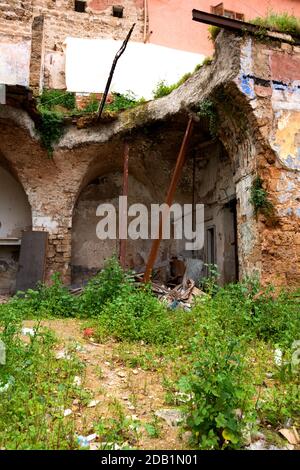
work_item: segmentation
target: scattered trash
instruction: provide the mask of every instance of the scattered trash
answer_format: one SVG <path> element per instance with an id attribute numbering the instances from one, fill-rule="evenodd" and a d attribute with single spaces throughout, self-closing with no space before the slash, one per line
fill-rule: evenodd
<path id="1" fill-rule="evenodd" d="M 247 450 L 293 450 L 293 446 L 288 445 L 283 447 L 276 447 L 278 446 L 268 444 L 264 439 L 260 439 L 250 444 L 250 445 L 244 448 Z"/>
<path id="2" fill-rule="evenodd" d="M 79 376 L 75 376 L 74 379 L 73 384 L 77 386 L 80 386 L 81 384 L 81 378 Z"/>
<path id="3" fill-rule="evenodd" d="M 3 341 L 0 340 L 0 365 L 5 365 L 6 363 L 6 347 Z"/>
<path id="4" fill-rule="evenodd" d="M 281 366 L 282 364 L 282 351 L 279 349 L 275 349 L 274 356 L 274 361 L 277 366 Z"/>
<path id="5" fill-rule="evenodd" d="M 98 437 L 99 436 L 96 433 L 86 436 L 81 435 L 77 436 L 77 441 L 80 447 L 85 448 L 91 449 L 92 450 L 96 450 L 96 446 L 97 448 L 99 447 L 94 444 L 92 444 L 90 443 Z M 93 447 L 93 448 L 90 447 L 94 446 Z"/>
<path id="6" fill-rule="evenodd" d="M 125 378 L 126 376 L 126 374 L 124 372 L 120 371 L 116 373 L 118 374 L 117 375 L 121 378 Z"/>
<path id="7" fill-rule="evenodd" d="M 35 336 L 36 333 L 34 329 L 32 328 L 23 327 L 21 330 L 22 334 L 23 335 L 27 335 L 32 337 Z"/>
<path id="8" fill-rule="evenodd" d="M 157 410 L 155 413 L 156 416 L 162 419 L 166 422 L 168 426 L 173 427 L 178 426 L 183 420 L 183 412 L 177 409 L 160 409 L 162 410 Z"/>
<path id="9" fill-rule="evenodd" d="M 101 400 L 92 400 L 88 403 L 87 407 L 90 408 L 96 407 L 100 401 Z"/>
<path id="10" fill-rule="evenodd" d="M 159 299 L 167 304 L 168 308 L 173 310 L 179 307 L 189 310 L 194 298 L 198 296 L 204 295 L 206 294 L 195 286 L 195 282 L 191 279 L 187 279 L 186 281 L 178 285 L 172 289 L 167 287 L 164 285 L 157 282 L 152 282 L 152 289 L 153 293 L 157 295 Z"/>
<path id="11" fill-rule="evenodd" d="M 71 409 L 67 409 L 65 410 L 64 411 L 64 417 L 66 417 L 72 414 L 72 410 Z"/>
<path id="12" fill-rule="evenodd" d="M 291 445 L 296 445 L 300 443 L 300 438 L 299 433 L 298 433 L 296 428 L 294 427 L 293 427 L 289 429 L 284 428 L 279 430 L 279 433 L 285 437 Z"/>
<path id="13" fill-rule="evenodd" d="M 193 397 L 193 395 L 192 394 L 188 394 L 183 392 L 175 392 L 174 394 L 176 398 L 176 402 L 181 403 L 188 403 Z"/>
<path id="14" fill-rule="evenodd" d="M 4 383 L 0 381 L 0 393 L 5 393 L 13 384 L 14 386 L 15 380 L 13 376 L 10 376 L 8 379 L 7 383 L 3 384 Z"/>
<path id="15" fill-rule="evenodd" d="M 60 350 L 62 351 L 58 351 L 55 356 L 57 360 L 58 359 L 63 359 L 70 360 L 71 358 L 71 356 L 64 350 Z"/>
<path id="16" fill-rule="evenodd" d="M 94 336 L 95 332 L 93 328 L 87 328 L 83 330 L 83 337 L 86 339 L 90 339 Z"/>

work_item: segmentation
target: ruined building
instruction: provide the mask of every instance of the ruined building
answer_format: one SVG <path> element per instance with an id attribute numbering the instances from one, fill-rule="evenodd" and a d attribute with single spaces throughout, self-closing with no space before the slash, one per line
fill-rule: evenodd
<path id="1" fill-rule="evenodd" d="M 116 203 L 122 192 L 124 141 L 129 143 L 129 203 L 163 203 L 185 131 L 190 110 L 201 118 L 195 123 L 184 168 L 175 196 L 175 203 L 205 203 L 205 244 L 201 252 L 187 253 L 178 240 L 162 241 L 156 265 L 166 267 L 171 257 L 190 258 L 218 265 L 222 284 L 257 273 L 263 282 L 289 286 L 300 285 L 300 191 L 300 47 L 292 44 L 288 37 L 262 39 L 251 35 L 236 35 L 222 30 L 217 39 L 214 61 L 202 67 L 170 95 L 122 112 L 115 119 L 79 128 L 69 120 L 65 124 L 64 134 L 55 146 L 51 159 L 41 144 L 30 102 L 30 95 L 26 86 L 6 86 L 1 92 L 4 97 L 0 106 L 0 293 L 14 291 L 19 264 L 20 246 L 23 231 L 45 231 L 48 235 L 45 263 L 46 280 L 55 272 L 60 272 L 65 283 L 80 283 L 99 270 L 106 259 L 119 249 L 119 240 L 99 240 L 96 235 L 97 216 L 96 209 L 101 202 Z M 25 45 L 27 35 L 34 53 L 30 61 L 30 83 L 37 86 L 42 77 L 45 85 L 50 78 L 53 61 L 64 59 L 59 47 L 58 26 L 64 17 L 65 35 L 75 27 L 73 13 L 58 13 L 54 7 L 50 32 L 41 27 L 41 10 L 33 20 L 32 41 L 28 22 L 21 6 L 15 11 Z M 142 271 L 148 258 L 152 240 L 128 240 L 126 266 Z M 139 26 L 134 33 L 142 39 L 144 32 L 142 2 L 126 0 Z M 120 19 L 107 14 L 107 23 L 112 24 L 117 36 L 122 39 L 133 19 L 118 27 Z M 101 35 L 103 22 L 92 17 L 89 31 L 82 24 L 82 34 Z M 60 5 L 62 10 L 70 1 L 43 1 L 45 9 Z M 37 262 L 35 248 L 28 252 L 27 262 L 33 265 Z M 28 5 L 29 12 L 35 11 L 35 1 L 13 2 Z M 88 1 L 91 7 L 104 2 Z M 263 194 L 263 200 L 254 201 Z"/>

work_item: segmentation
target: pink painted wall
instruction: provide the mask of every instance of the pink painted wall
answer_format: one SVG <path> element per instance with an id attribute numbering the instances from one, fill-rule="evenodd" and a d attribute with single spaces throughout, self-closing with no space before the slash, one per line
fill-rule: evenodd
<path id="1" fill-rule="evenodd" d="M 207 25 L 192 21 L 192 8 L 210 12 L 210 6 L 219 4 L 222 0 L 148 0 L 149 16 L 149 29 L 153 32 L 150 37 L 149 42 L 173 48 L 202 53 L 206 55 L 211 55 L 213 51 L 213 46 L 208 37 Z M 259 16 L 265 16 L 270 9 L 274 12 L 288 12 L 300 17 L 300 0 L 224 0 L 223 3 L 225 8 L 229 10 L 233 10 L 240 13 L 244 13 L 246 21 Z"/>

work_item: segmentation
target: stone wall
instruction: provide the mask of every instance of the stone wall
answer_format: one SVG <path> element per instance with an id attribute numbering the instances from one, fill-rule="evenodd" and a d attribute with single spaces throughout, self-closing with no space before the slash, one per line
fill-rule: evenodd
<path id="1" fill-rule="evenodd" d="M 135 189 L 146 188 L 159 203 L 163 200 L 188 119 L 187 108 L 195 109 L 204 99 L 213 102 L 217 113 L 217 142 L 214 150 L 202 149 L 201 144 L 210 140 L 209 119 L 205 117 L 196 125 L 185 168 L 177 195 L 179 203 L 191 202 L 193 156 L 200 156 L 198 178 L 196 182 L 196 202 L 206 202 L 209 210 L 207 214 L 217 228 L 219 264 L 227 257 L 229 241 L 226 237 L 228 220 L 223 207 L 235 197 L 237 202 L 239 277 L 257 273 L 265 283 L 271 282 L 277 285 L 299 285 L 300 263 L 299 222 L 300 218 L 299 169 L 299 84 L 298 70 L 299 50 L 276 41 L 264 43 L 248 37 L 241 38 L 228 34 L 220 34 L 215 61 L 196 73 L 171 95 L 122 113 L 116 121 L 81 130 L 70 124 L 50 159 L 41 147 L 32 122 L 25 112 L 5 106 L 0 107 L 0 148 L 27 193 L 32 212 L 33 228 L 48 230 L 50 239 L 47 266 L 48 276 L 55 271 L 61 271 L 67 283 L 71 281 L 71 264 L 81 266 L 83 261 L 75 259 L 78 253 L 72 254 L 72 234 L 86 200 L 90 197 L 95 201 L 95 187 L 90 195 L 88 185 L 98 178 L 121 173 L 124 138 L 130 139 L 130 167 L 131 183 Z M 269 198 L 273 204 L 276 216 L 273 221 L 260 214 L 256 217 L 250 200 L 252 183 L 257 174 L 261 177 Z M 277 60 L 286 61 L 286 70 L 282 78 L 278 77 Z M 113 199 L 110 186 L 101 196 L 100 201 Z M 216 155 L 218 144 L 222 149 L 219 164 Z"/>

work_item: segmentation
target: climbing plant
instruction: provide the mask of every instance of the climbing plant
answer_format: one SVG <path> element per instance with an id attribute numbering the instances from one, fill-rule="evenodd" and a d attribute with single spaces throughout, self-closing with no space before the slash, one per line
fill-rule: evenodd
<path id="1" fill-rule="evenodd" d="M 269 200 L 267 191 L 263 187 L 263 181 L 258 175 L 253 181 L 251 189 L 251 194 L 250 201 L 253 206 L 255 215 L 257 216 L 260 213 L 266 216 L 266 217 L 270 217 L 274 215 L 274 207 L 271 201 Z"/>
<path id="2" fill-rule="evenodd" d="M 204 99 L 199 105 L 198 109 L 198 113 L 199 117 L 204 117 L 208 119 L 209 123 L 209 129 L 212 136 L 216 136 L 217 132 L 217 113 L 216 108 L 214 102 L 208 99 Z"/>
<path id="3" fill-rule="evenodd" d="M 64 125 L 64 117 L 63 113 L 58 112 L 44 109 L 39 109 L 41 119 L 38 126 L 38 130 L 43 147 L 47 150 L 49 156 L 52 156 L 53 152 L 53 145 L 59 141 L 63 134 L 64 130 L 63 123 Z"/>

